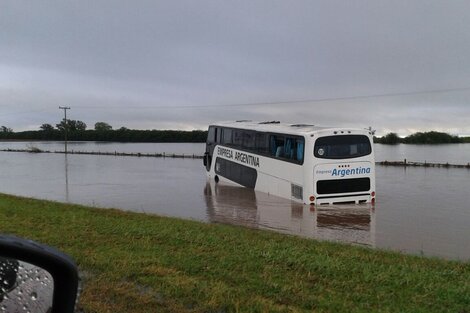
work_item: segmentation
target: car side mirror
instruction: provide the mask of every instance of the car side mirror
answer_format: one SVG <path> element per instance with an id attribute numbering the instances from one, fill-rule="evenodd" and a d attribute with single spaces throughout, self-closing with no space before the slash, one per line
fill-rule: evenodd
<path id="1" fill-rule="evenodd" d="M 27 313 L 73 313 L 76 305 L 79 278 L 76 264 L 70 257 L 55 249 L 38 243 L 13 236 L 0 235 L 0 313 L 22 312 Z"/>

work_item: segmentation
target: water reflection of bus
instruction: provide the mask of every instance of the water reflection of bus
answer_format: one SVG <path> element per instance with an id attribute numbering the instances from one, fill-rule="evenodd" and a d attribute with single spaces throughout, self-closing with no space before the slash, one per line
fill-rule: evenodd
<path id="1" fill-rule="evenodd" d="M 209 178 L 217 182 L 228 182 L 306 204 L 362 203 L 375 201 L 375 169 L 372 136 L 369 130 L 336 128 L 322 128 L 311 125 L 294 125 L 269 122 L 258 123 L 243 121 L 222 123 L 209 126 L 204 163 Z"/>
<path id="2" fill-rule="evenodd" d="M 204 191 L 207 207 L 207 215 L 210 222 L 239 225 L 259 229 L 267 229 L 283 233 L 297 235 L 304 237 L 351 243 L 375 247 L 375 213 L 371 204 L 361 204 L 319 206 L 313 207 L 296 202 L 243 187 L 218 184 L 212 181 L 206 184 Z"/>

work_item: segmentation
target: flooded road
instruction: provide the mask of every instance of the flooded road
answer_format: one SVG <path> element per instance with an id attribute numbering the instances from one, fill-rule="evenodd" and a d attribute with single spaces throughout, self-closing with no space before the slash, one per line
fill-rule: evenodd
<path id="1" fill-rule="evenodd" d="M 465 169 L 409 168 L 377 167 L 377 205 L 328 206 L 310 207 L 273 196 L 238 187 L 218 185 L 207 182 L 201 160 L 180 159 L 133 158 L 102 156 L 14 153 L 0 152 L 0 192 L 45 199 L 76 203 L 106 208 L 111 207 L 134 211 L 186 218 L 215 223 L 227 223 L 260 229 L 264 229 L 311 238 L 338 241 L 414 254 L 470 261 L 470 171 Z M 149 147 L 141 151 L 197 153 L 201 144 L 177 144 L 179 151 L 170 151 L 171 146 Z M 465 153 L 452 158 L 462 161 L 466 158 Z M 435 158 L 443 157 L 435 154 Z"/>

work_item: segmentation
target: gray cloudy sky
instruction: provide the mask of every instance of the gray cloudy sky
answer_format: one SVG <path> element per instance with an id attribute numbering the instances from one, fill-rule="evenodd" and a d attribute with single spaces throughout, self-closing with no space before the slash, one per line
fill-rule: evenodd
<path id="1" fill-rule="evenodd" d="M 393 130 L 403 135 L 419 130 L 437 129 L 458 134 L 470 134 L 470 1 L 395 0 L 391 1 L 370 0 L 248 1 L 126 1 L 118 0 L 34 1 L 2 0 L 0 4 L 0 123 L 16 130 L 37 129 L 43 123 L 56 123 L 63 117 L 58 105 L 71 106 L 70 118 L 84 120 L 91 128 L 96 121 L 105 121 L 117 128 L 122 126 L 145 129 L 204 129 L 212 121 L 243 119 L 307 122 L 319 125 L 375 127 L 380 135 Z M 449 89 L 453 91 L 411 95 L 408 93 Z M 402 94 L 393 96 L 358 98 L 365 95 Z M 294 102 L 301 100 L 332 99 L 323 101 Z"/>

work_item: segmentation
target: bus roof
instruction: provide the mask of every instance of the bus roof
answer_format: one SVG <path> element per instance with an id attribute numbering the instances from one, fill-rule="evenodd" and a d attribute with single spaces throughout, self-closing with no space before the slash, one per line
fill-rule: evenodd
<path id="1" fill-rule="evenodd" d="M 334 130 L 359 131 L 363 131 L 366 135 L 370 132 L 366 129 L 351 128 L 333 127 L 322 127 L 309 124 L 302 124 L 282 123 L 278 121 L 257 122 L 257 121 L 242 120 L 240 121 L 236 121 L 220 122 L 211 124 L 211 126 L 217 126 L 234 128 L 254 130 L 261 131 L 278 133 L 295 134 L 301 134 L 305 135 L 319 132 L 323 131 Z"/>

